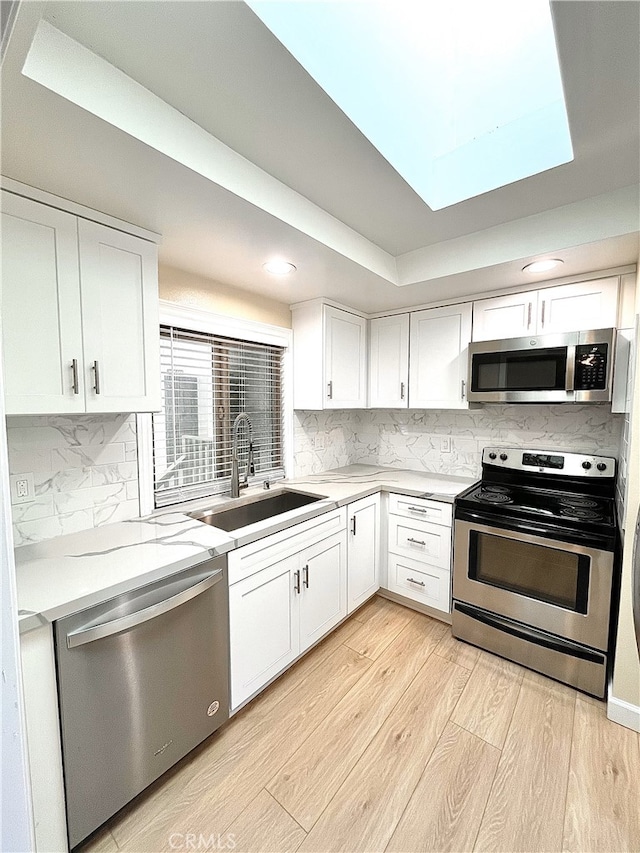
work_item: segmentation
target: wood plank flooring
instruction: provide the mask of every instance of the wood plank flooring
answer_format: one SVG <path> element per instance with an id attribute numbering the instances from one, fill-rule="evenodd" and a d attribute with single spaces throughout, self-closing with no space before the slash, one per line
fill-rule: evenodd
<path id="1" fill-rule="evenodd" d="M 81 848 L 82 853 L 219 850 L 289 853 L 296 851 L 387 851 L 394 853 L 425 851 L 564 851 L 568 853 L 640 853 L 640 735 L 606 720 L 604 703 L 453 639 L 448 626 L 376 596 L 214 735 L 110 821 Z"/>

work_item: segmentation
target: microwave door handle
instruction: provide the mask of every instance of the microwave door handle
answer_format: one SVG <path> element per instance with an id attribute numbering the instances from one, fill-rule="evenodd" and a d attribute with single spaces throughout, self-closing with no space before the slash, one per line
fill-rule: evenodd
<path id="1" fill-rule="evenodd" d="M 567 348 L 567 360 L 566 364 L 565 387 L 565 391 L 574 391 L 575 368 L 576 350 L 575 345 L 569 345 Z"/>

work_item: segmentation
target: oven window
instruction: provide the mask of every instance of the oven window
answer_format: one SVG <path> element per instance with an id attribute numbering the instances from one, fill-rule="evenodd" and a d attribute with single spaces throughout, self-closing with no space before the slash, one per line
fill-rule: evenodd
<path id="1" fill-rule="evenodd" d="M 587 610 L 590 558 L 585 555 L 475 531 L 470 532 L 470 558 L 469 575 L 472 579 L 580 613 L 586 614 Z"/>
<path id="2" fill-rule="evenodd" d="M 535 351 L 515 351 L 492 353 L 477 353 L 473 355 L 472 366 L 472 391 L 488 391 L 564 390 L 565 384 L 567 353 L 566 346 Z"/>

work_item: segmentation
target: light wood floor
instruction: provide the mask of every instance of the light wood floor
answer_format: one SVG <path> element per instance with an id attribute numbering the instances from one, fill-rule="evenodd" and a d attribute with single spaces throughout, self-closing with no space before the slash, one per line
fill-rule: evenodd
<path id="1" fill-rule="evenodd" d="M 117 816 L 83 848 L 83 853 L 121 851 L 221 850 L 252 851 L 502 851 L 640 851 L 640 735 L 607 721 L 604 703 L 453 639 L 448 626 L 376 596 L 211 738 Z"/>

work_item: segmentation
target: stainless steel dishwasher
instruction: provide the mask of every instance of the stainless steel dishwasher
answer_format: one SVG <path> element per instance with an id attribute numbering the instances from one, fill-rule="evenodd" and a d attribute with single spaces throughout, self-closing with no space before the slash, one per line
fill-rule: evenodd
<path id="1" fill-rule="evenodd" d="M 219 557 L 55 622 L 55 635 L 69 847 L 79 843 L 228 719 L 229 705 L 229 641 L 226 557 Z"/>

